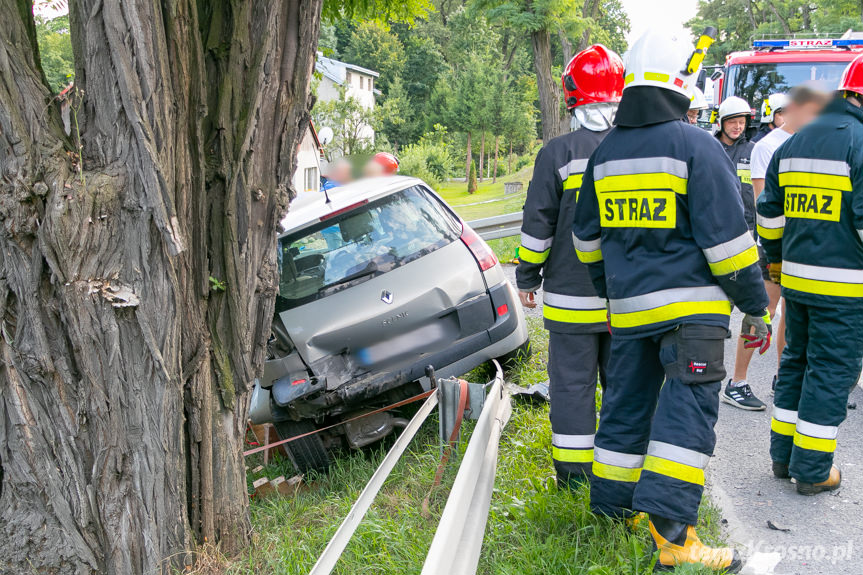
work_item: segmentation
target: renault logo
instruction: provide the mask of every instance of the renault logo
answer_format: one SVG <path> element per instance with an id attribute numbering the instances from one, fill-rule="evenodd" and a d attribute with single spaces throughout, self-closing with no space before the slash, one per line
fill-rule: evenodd
<path id="1" fill-rule="evenodd" d="M 387 304 L 391 304 L 393 301 L 393 295 L 390 291 L 386 290 L 384 290 L 381 294 L 381 301 Z"/>

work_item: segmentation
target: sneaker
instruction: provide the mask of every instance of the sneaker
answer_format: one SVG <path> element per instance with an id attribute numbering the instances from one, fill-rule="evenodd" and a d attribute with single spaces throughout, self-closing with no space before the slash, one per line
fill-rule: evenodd
<path id="1" fill-rule="evenodd" d="M 766 405 L 753 394 L 749 385 L 745 384 L 733 386 L 730 379 L 720 397 L 722 401 L 729 404 L 745 410 L 754 411 L 766 410 Z"/>

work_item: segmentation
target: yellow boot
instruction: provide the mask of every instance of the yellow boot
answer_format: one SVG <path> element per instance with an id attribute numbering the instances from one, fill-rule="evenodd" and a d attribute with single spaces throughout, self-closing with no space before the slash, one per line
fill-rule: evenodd
<path id="1" fill-rule="evenodd" d="M 650 532 L 659 551 L 659 557 L 655 566 L 654 571 L 672 571 L 676 566 L 689 563 L 696 564 L 701 564 L 716 570 L 723 570 L 727 573 L 738 573 L 742 566 L 742 561 L 736 550 L 729 548 L 720 548 L 710 547 L 702 543 L 696 533 L 694 526 L 651 515 L 649 523 Z"/>
<path id="2" fill-rule="evenodd" d="M 797 484 L 797 492 L 803 495 L 813 495 L 825 491 L 832 491 L 838 489 L 841 484 L 841 470 L 835 465 L 833 465 L 827 480 L 819 483 L 806 483 L 798 481 Z"/>

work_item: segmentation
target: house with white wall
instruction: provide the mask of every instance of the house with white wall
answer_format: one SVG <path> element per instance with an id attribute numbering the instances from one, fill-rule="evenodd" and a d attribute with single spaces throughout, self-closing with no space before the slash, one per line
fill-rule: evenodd
<path id="1" fill-rule="evenodd" d="M 314 124 L 309 121 L 309 125 L 298 147 L 296 166 L 292 181 L 294 189 L 297 193 L 310 192 L 316 192 L 320 190 L 322 148 Z"/>
<path id="2" fill-rule="evenodd" d="M 376 84 L 379 73 L 369 69 L 325 57 L 319 51 L 314 69 L 322 76 L 317 89 L 317 101 L 326 102 L 341 98 L 343 89 L 345 98 L 354 98 L 366 109 L 371 110 L 375 107 L 376 98 L 380 93 L 376 88 Z M 361 132 L 373 145 L 374 142 L 374 131 L 371 125 L 366 125 Z M 335 131 L 337 126 L 331 126 Z"/>

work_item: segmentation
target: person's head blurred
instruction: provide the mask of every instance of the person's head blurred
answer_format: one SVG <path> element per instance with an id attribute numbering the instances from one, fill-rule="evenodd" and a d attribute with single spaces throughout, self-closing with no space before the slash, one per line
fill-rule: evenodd
<path id="1" fill-rule="evenodd" d="M 398 174 L 399 169 L 399 160 L 391 153 L 381 152 L 374 155 L 366 165 L 363 171 L 365 177 L 378 177 Z"/>
<path id="2" fill-rule="evenodd" d="M 820 113 L 829 100 L 828 94 L 816 88 L 803 84 L 791 89 L 788 95 L 789 99 L 788 105 L 781 111 L 782 129 L 790 133 L 795 133 L 814 120 Z M 781 115 L 777 112 L 777 116 Z"/>
<path id="3" fill-rule="evenodd" d="M 350 162 L 344 158 L 340 158 L 331 164 L 328 169 L 326 177 L 330 180 L 338 184 L 343 185 L 351 182 L 353 178 L 352 171 L 352 167 Z"/>

